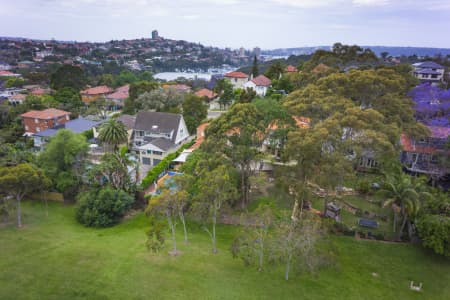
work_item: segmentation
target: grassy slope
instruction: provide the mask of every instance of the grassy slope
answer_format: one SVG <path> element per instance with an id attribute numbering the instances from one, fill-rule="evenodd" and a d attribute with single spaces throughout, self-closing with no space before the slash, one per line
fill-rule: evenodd
<path id="1" fill-rule="evenodd" d="M 0 228 L 0 299 L 199 299 L 444 299 L 450 295 L 450 262 L 425 252 L 421 249 L 406 245 L 397 245 L 367 241 L 356 241 L 350 238 L 339 237 L 334 239 L 339 252 L 338 267 L 322 271 L 316 275 L 295 275 L 287 283 L 283 279 L 283 271 L 279 269 L 259 273 L 250 268 L 244 268 L 241 262 L 232 258 L 228 250 L 236 228 L 228 226 L 218 229 L 220 253 L 215 256 L 210 253 L 209 241 L 205 233 L 193 227 L 190 245 L 179 244 L 184 255 L 175 258 L 167 256 L 166 251 L 158 255 L 150 255 L 144 247 L 146 222 L 142 214 L 116 227 L 100 230 L 84 228 L 75 222 L 73 208 L 54 204 L 50 205 L 49 218 L 44 217 L 43 205 L 26 203 L 25 208 L 25 228 L 18 230 L 11 226 Z M 408 290 L 409 280 L 424 282 L 424 292 L 418 293 Z M 378 272 L 380 277 L 372 277 L 371 272 Z"/>

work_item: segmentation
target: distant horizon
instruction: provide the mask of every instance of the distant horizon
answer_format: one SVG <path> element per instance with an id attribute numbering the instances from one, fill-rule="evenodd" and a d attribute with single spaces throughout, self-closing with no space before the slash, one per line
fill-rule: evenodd
<path id="1" fill-rule="evenodd" d="M 332 47 L 336 43 L 341 43 L 345 45 L 356 45 L 362 47 L 379 47 L 402 48 L 413 48 L 436 49 L 441 49 L 450 50 L 450 47 L 421 46 L 407 45 L 387 45 L 381 44 L 365 45 L 354 43 L 346 43 L 339 41 L 337 41 L 329 45 L 325 44 L 309 45 L 289 46 L 285 47 L 279 46 L 272 48 L 265 48 L 259 47 L 264 51 L 268 51 L 282 49 L 288 49 L 320 47 Z M 106 43 L 112 41 L 110 40 L 117 41 L 128 40 L 151 39 L 151 36 L 133 37 L 135 38 L 115 38 L 102 41 L 100 40 L 72 40 L 68 39 L 48 38 L 38 38 L 22 36 L 0 36 L 0 39 L 19 39 L 39 41 L 52 41 L 72 43 Z M 223 49 L 230 48 L 234 50 L 238 49 L 242 47 L 247 50 L 251 50 L 259 46 L 248 47 L 241 46 L 237 47 L 210 45 L 201 42 L 182 39 L 170 38 L 172 37 L 159 36 L 165 39 L 170 40 L 184 41 L 192 43 L 199 43 L 206 47 L 215 47 Z"/>
<path id="2" fill-rule="evenodd" d="M 450 48 L 450 39 L 444 37 L 445 28 L 450 28 L 450 2 L 446 0 L 310 0 L 262 0 L 255 2 L 240 0 L 174 0 L 170 1 L 154 0 L 40 0 L 20 1 L 0 0 L 0 25 L 2 29 L 2 35 L 14 37 L 26 36 L 32 39 L 52 39 L 74 41 L 104 42 L 113 39 L 132 39 L 149 37 L 153 29 L 157 29 L 161 35 L 172 39 L 189 41 L 209 46 L 238 48 L 242 46 L 247 49 L 258 47 L 265 49 L 304 47 L 311 45 L 332 45 L 336 40 L 346 44 L 369 45 L 383 45 L 393 47 L 411 47 Z"/>

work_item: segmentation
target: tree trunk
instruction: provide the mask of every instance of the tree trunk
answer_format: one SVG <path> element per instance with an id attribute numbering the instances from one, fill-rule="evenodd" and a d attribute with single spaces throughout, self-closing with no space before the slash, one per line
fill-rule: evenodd
<path id="1" fill-rule="evenodd" d="M 394 215 L 393 226 L 393 232 L 396 233 L 396 225 L 398 221 L 398 219 L 397 221 L 398 217 L 397 212 L 394 211 Z"/>
<path id="2" fill-rule="evenodd" d="M 216 212 L 214 212 L 212 226 L 212 233 L 211 237 L 212 241 L 212 251 L 215 255 L 217 253 L 216 240 Z"/>
<path id="3" fill-rule="evenodd" d="M 398 234 L 398 238 L 400 239 L 404 230 L 406 223 L 407 219 L 407 215 L 404 215 L 402 223 L 400 230 Z"/>
<path id="4" fill-rule="evenodd" d="M 175 229 L 175 225 L 172 221 L 170 217 L 168 217 L 168 222 L 171 229 L 172 236 L 173 242 L 173 255 L 176 255 L 177 253 L 176 235 Z"/>
<path id="5" fill-rule="evenodd" d="M 21 228 L 22 227 L 21 212 L 21 197 L 19 195 L 16 197 L 17 203 L 17 227 Z"/>
<path id="6" fill-rule="evenodd" d="M 180 212 L 179 216 L 183 226 L 184 236 L 184 242 L 187 243 L 188 243 L 188 239 L 186 226 L 184 214 L 183 212 Z"/>
<path id="7" fill-rule="evenodd" d="M 286 282 L 289 278 L 290 267 L 291 259 L 291 255 L 288 255 L 286 263 L 285 276 L 285 277 Z"/>
<path id="8" fill-rule="evenodd" d="M 264 246 L 263 241 L 260 237 L 260 244 L 259 261 L 259 266 L 258 271 L 261 272 L 263 268 L 263 264 L 264 250 Z"/>

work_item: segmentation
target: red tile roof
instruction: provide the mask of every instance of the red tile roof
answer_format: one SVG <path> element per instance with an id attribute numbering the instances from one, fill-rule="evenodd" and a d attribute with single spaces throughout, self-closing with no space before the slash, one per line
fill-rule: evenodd
<path id="1" fill-rule="evenodd" d="M 103 85 L 104 86 L 100 86 L 89 88 L 80 92 L 83 95 L 97 95 L 108 94 L 112 92 L 113 91 L 110 87 Z"/>
<path id="2" fill-rule="evenodd" d="M 181 92 L 189 92 L 191 89 L 191 87 L 187 85 L 183 84 L 178 84 L 172 85 L 166 84 L 162 86 L 164 90 L 168 89 L 172 89 Z"/>
<path id="3" fill-rule="evenodd" d="M 287 72 L 297 72 L 298 70 L 295 66 L 289 65 L 288 65 L 285 70 Z"/>
<path id="4" fill-rule="evenodd" d="M 21 76 L 18 74 L 16 74 L 6 70 L 2 70 L 1 72 L 0 70 L 0 76 Z"/>
<path id="5" fill-rule="evenodd" d="M 114 93 L 108 95 L 107 98 L 117 100 L 123 100 L 129 97 L 129 85 L 118 87 Z"/>
<path id="6" fill-rule="evenodd" d="M 264 75 L 260 75 L 251 80 L 253 81 L 252 82 L 256 84 L 256 86 L 270 86 L 271 84 L 271 80 L 265 76 Z"/>
<path id="7" fill-rule="evenodd" d="M 225 73 L 225 77 L 234 78 L 246 78 L 250 77 L 246 74 L 242 72 L 234 71 L 235 72 L 230 72 L 226 74 Z"/>
<path id="8" fill-rule="evenodd" d="M 52 108 L 51 108 L 41 111 L 37 111 L 35 110 L 27 112 L 21 115 L 22 118 L 27 118 L 46 119 L 51 119 L 60 117 L 68 115 L 70 115 L 70 112 L 65 111 Z"/>
<path id="9" fill-rule="evenodd" d="M 198 149 L 205 139 L 205 131 L 209 124 L 210 123 L 203 123 L 197 127 L 197 133 L 196 142 L 188 149 L 193 150 L 194 150 Z"/>
<path id="10" fill-rule="evenodd" d="M 430 154 L 434 153 L 436 150 L 435 148 L 428 146 L 424 146 L 416 145 L 406 134 L 402 134 L 401 137 L 400 142 L 404 151 L 409 152 L 423 153 Z"/>
<path id="11" fill-rule="evenodd" d="M 208 99 L 212 99 L 216 97 L 218 95 L 211 90 L 204 88 L 195 93 L 196 96 L 201 97 L 207 97 Z"/>
<path id="12" fill-rule="evenodd" d="M 42 88 L 35 88 L 37 89 L 33 89 L 31 93 L 32 95 L 39 96 L 44 95 L 46 92 L 47 91 Z"/>

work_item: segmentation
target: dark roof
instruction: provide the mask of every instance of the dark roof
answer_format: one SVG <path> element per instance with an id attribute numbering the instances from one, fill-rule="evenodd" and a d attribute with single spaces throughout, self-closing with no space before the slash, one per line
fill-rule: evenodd
<path id="1" fill-rule="evenodd" d="M 170 140 L 163 138 L 157 138 L 153 140 L 150 143 L 159 148 L 165 151 L 166 151 L 176 146 L 175 145 L 171 140 Z"/>
<path id="2" fill-rule="evenodd" d="M 125 114 L 120 116 L 116 120 L 122 123 L 123 123 L 127 130 L 132 129 L 134 128 L 136 120 L 136 116 L 134 116 Z"/>
<path id="3" fill-rule="evenodd" d="M 47 129 L 41 132 L 34 134 L 36 136 L 46 137 L 50 137 L 54 136 L 57 132 L 58 130 L 63 129 L 67 129 L 75 133 L 82 133 L 91 129 L 103 123 L 105 121 L 99 121 L 99 122 L 88 120 L 82 118 L 78 118 L 67 122 L 64 124 L 59 125 L 52 128 Z"/>
<path id="4" fill-rule="evenodd" d="M 155 134 L 177 132 L 180 121 L 182 116 L 178 114 L 159 112 L 139 112 L 136 117 L 136 120 L 134 128 L 136 130 L 141 130 L 150 132 Z M 176 138 L 176 134 L 173 134 L 172 138 L 174 139 Z"/>
<path id="5" fill-rule="evenodd" d="M 432 61 L 427 61 L 425 62 L 424 62 L 417 64 L 418 67 L 423 68 L 441 69 L 444 69 L 444 67 Z"/>
<path id="6" fill-rule="evenodd" d="M 422 69 L 417 71 L 414 73 L 421 74 L 428 74 L 435 75 L 439 75 L 442 74 L 436 71 L 434 71 L 430 69 Z"/>

